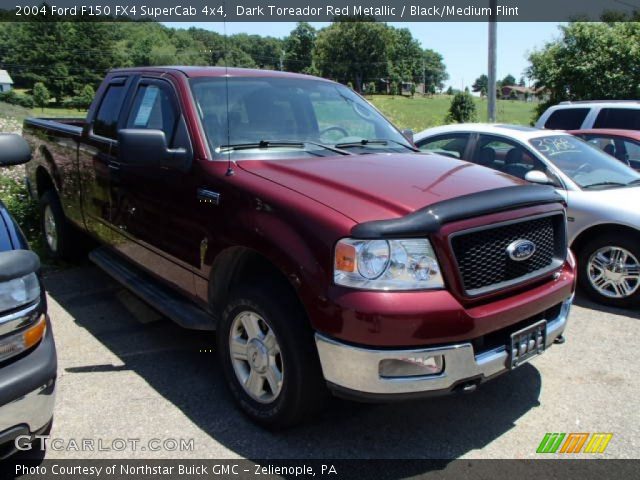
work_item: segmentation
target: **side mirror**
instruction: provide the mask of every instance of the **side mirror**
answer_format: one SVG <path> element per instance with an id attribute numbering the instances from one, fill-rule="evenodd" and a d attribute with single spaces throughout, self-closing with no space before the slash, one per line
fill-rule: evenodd
<path id="1" fill-rule="evenodd" d="M 411 142 L 412 146 L 414 143 L 414 134 L 413 130 L 409 129 L 403 129 L 401 132 L 404 137 Z"/>
<path id="2" fill-rule="evenodd" d="M 162 130 L 146 129 L 124 129 L 119 131 L 118 138 L 119 143 L 118 147 L 119 157 L 120 161 L 125 164 L 176 169 L 184 172 L 188 171 L 191 165 L 192 157 L 190 152 L 183 148 L 173 149 L 168 148 L 165 134 Z"/>
<path id="3" fill-rule="evenodd" d="M 547 185 L 552 183 L 548 176 L 544 172 L 537 170 L 531 170 L 525 174 L 524 179 L 529 182 L 539 184 Z"/>
<path id="4" fill-rule="evenodd" d="M 27 163 L 31 158 L 31 150 L 29 145 L 19 134 L 0 134 L 0 166 L 12 166 Z"/>

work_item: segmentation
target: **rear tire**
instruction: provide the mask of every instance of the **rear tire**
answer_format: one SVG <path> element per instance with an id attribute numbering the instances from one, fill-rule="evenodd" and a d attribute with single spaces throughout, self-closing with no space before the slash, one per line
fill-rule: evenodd
<path id="1" fill-rule="evenodd" d="M 238 406 L 255 423 L 270 429 L 279 429 L 293 425 L 322 408 L 329 394 L 321 370 L 313 333 L 303 310 L 292 293 L 278 284 L 262 287 L 243 287 L 232 294 L 232 298 L 224 312 L 217 333 L 218 353 L 227 384 Z"/>
<path id="2" fill-rule="evenodd" d="M 79 238 L 79 233 L 68 221 L 65 216 L 57 193 L 53 190 L 49 190 L 43 194 L 40 200 L 41 228 L 44 241 L 44 246 L 48 256 L 53 259 L 58 260 L 74 260 L 78 254 Z"/>
<path id="3" fill-rule="evenodd" d="M 581 250 L 578 257 L 578 280 L 581 288 L 592 300 L 602 304 L 620 308 L 630 308 L 640 305 L 640 244 L 638 236 L 608 233 L 600 235 L 587 243 Z"/>

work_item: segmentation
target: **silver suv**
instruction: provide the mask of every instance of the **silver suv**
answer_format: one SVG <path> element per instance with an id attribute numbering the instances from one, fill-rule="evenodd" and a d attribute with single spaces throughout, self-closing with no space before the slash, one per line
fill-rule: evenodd
<path id="1" fill-rule="evenodd" d="M 536 123 L 534 127 L 559 130 L 598 129 L 613 129 L 640 130 L 640 101 L 634 100 L 622 100 L 620 101 L 585 101 L 563 102 L 546 110 Z"/>

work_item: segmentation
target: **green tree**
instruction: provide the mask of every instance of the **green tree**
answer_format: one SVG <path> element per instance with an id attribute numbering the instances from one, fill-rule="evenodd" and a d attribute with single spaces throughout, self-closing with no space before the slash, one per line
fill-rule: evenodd
<path id="1" fill-rule="evenodd" d="M 50 92 L 42 82 L 36 82 L 33 89 L 33 98 L 35 105 L 39 107 L 43 110 L 48 103 L 50 99 Z"/>
<path id="2" fill-rule="evenodd" d="M 366 92 L 368 95 L 372 95 L 376 93 L 376 83 L 372 81 L 367 84 Z"/>
<path id="3" fill-rule="evenodd" d="M 417 79 L 415 80 L 421 83 L 424 77 L 425 82 L 424 93 L 435 93 L 436 90 L 441 91 L 444 89 L 444 82 L 449 78 L 443 58 L 441 54 L 431 49 L 425 49 L 422 53 L 422 63 L 421 68 L 424 68 L 423 77 Z"/>
<path id="4" fill-rule="evenodd" d="M 550 94 L 550 103 L 556 103 L 563 100 L 628 99 L 637 99 L 640 95 L 640 22 L 592 23 L 575 22 L 568 25 L 559 27 L 562 33 L 561 38 L 547 44 L 541 49 L 530 54 L 527 74 L 534 82 L 536 88 L 544 87 Z M 542 103 L 539 108 L 544 109 L 549 103 Z"/>
<path id="5" fill-rule="evenodd" d="M 467 91 L 455 94 L 451 102 L 448 115 L 446 118 L 446 123 L 462 123 L 475 121 L 477 117 L 476 107 L 472 95 Z"/>
<path id="6" fill-rule="evenodd" d="M 284 60 L 285 70 L 293 72 L 307 72 L 311 68 L 313 59 L 313 50 L 315 45 L 316 35 L 316 31 L 308 22 L 299 22 L 296 27 L 284 41 L 285 58 Z"/>
<path id="7" fill-rule="evenodd" d="M 391 27 L 387 27 L 387 34 L 388 42 L 386 46 L 387 68 L 387 74 L 391 81 L 398 83 L 405 82 L 421 82 L 423 74 L 422 69 L 422 50 L 420 44 L 412 35 L 409 29 L 405 28 L 399 29 Z"/>
<path id="8" fill-rule="evenodd" d="M 505 76 L 501 83 L 502 86 L 511 86 L 516 85 L 516 80 L 514 76 L 510 74 L 507 74 L 509 75 Z"/>
<path id="9" fill-rule="evenodd" d="M 449 86 L 446 92 L 446 94 L 452 96 L 454 94 L 453 87 L 451 86 Z"/>
<path id="10" fill-rule="evenodd" d="M 314 53 L 314 62 L 323 76 L 333 78 L 345 84 L 351 80 L 359 91 L 365 79 L 381 78 L 386 72 L 387 59 L 386 55 L 387 39 L 387 27 L 383 24 L 373 21 L 369 18 L 351 18 L 336 22 L 318 32 Z"/>
<path id="11" fill-rule="evenodd" d="M 476 79 L 472 85 L 472 91 L 475 92 L 480 92 L 482 96 L 486 96 L 486 94 L 488 90 L 488 77 L 486 74 L 482 74 Z"/>

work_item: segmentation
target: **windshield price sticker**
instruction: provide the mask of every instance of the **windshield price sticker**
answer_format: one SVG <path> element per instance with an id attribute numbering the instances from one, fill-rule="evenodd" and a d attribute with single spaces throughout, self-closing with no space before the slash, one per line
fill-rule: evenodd
<path id="1" fill-rule="evenodd" d="M 569 137 L 551 137 L 549 138 L 533 139 L 531 141 L 539 152 L 545 155 L 551 156 L 569 152 L 575 152 L 579 151 L 575 142 Z"/>

